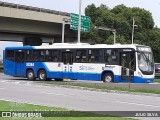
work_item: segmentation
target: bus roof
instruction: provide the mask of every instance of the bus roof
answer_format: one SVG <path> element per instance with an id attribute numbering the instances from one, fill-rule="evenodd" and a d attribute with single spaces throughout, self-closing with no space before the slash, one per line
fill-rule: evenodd
<path id="1" fill-rule="evenodd" d="M 75 49 L 79 48 L 80 49 L 87 48 L 91 49 L 92 48 L 131 48 L 136 49 L 137 46 L 149 47 L 149 46 L 134 44 L 108 44 L 110 45 L 106 44 L 97 44 L 91 45 L 87 43 L 73 43 L 75 44 L 71 43 L 55 43 L 51 45 L 35 46 L 27 46 L 11 47 L 6 47 L 6 50 L 18 50 L 33 49 L 60 49 L 58 48 L 63 49 L 72 49 L 77 48 Z"/>

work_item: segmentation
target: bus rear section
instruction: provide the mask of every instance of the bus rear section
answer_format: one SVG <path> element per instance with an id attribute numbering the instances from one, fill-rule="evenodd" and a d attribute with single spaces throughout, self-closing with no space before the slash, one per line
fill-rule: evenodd
<path id="1" fill-rule="evenodd" d="M 24 62 L 25 58 L 25 53 L 21 50 L 6 50 L 4 56 L 4 72 L 6 75 L 17 76 L 25 76 L 25 72 L 24 68 L 25 64 Z"/>

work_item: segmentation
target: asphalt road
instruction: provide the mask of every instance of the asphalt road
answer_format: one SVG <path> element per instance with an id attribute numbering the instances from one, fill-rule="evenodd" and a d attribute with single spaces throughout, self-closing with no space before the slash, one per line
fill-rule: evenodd
<path id="1" fill-rule="evenodd" d="M 22 78 L 14 79 L 10 79 L 13 77 L 9 77 L 2 75 L 4 74 L 0 74 L 0 99 L 2 100 L 17 101 L 15 102 L 29 103 L 47 106 L 58 107 L 62 107 L 70 109 L 78 110 L 83 111 L 160 111 L 160 97 L 154 96 L 140 95 L 136 95 L 124 93 L 122 93 L 106 92 L 94 91 L 78 89 L 68 88 L 57 86 L 49 86 L 33 84 L 35 82 L 24 80 L 19 80 Z"/>

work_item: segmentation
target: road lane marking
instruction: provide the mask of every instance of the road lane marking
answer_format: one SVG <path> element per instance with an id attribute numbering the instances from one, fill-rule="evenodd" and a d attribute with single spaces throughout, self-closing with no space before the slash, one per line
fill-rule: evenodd
<path id="1" fill-rule="evenodd" d="M 13 82 L 16 84 L 20 84 L 20 82 Z"/>
<path id="2" fill-rule="evenodd" d="M 33 83 L 28 82 L 26 82 L 25 85 L 29 86 Z"/>
<path id="3" fill-rule="evenodd" d="M 32 82 L 24 81 L 17 81 L 5 80 L 0 80 L 1 83 L 6 83 L 15 84 L 19 84 L 23 85 L 21 84 L 29 86 L 33 83 Z"/>
<path id="4" fill-rule="evenodd" d="M 0 82 L 8 82 L 8 80 L 3 80 L 1 81 Z"/>
<path id="5" fill-rule="evenodd" d="M 0 88 L 1 89 L 6 89 L 4 88 Z"/>
<path id="6" fill-rule="evenodd" d="M 51 95 L 64 96 L 68 96 L 68 95 L 56 93 L 43 92 L 40 92 L 38 93 L 44 94 Z"/>
<path id="7" fill-rule="evenodd" d="M 160 106 L 156 105 L 152 105 L 140 103 L 127 102 L 123 101 L 117 101 L 115 102 L 125 104 L 136 105 L 141 106 L 154 107 L 160 107 Z"/>

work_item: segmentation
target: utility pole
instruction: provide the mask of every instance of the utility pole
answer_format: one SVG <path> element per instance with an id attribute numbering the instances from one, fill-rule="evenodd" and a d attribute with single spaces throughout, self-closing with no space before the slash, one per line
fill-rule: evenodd
<path id="1" fill-rule="evenodd" d="M 63 19 L 62 24 L 62 43 L 64 43 L 64 35 L 65 25 L 65 21 Z"/>
<path id="2" fill-rule="evenodd" d="M 80 43 L 80 39 L 81 29 L 81 10 L 82 0 L 79 0 L 79 16 L 78 29 L 78 43 Z"/>
<path id="3" fill-rule="evenodd" d="M 66 18 L 63 18 L 62 25 L 62 43 L 64 43 L 64 38 L 65 28 L 65 24 L 69 24 L 69 22 L 70 20 Z"/>
<path id="4" fill-rule="evenodd" d="M 116 42 L 116 30 L 114 28 L 114 31 L 112 31 L 114 35 L 114 45 Z"/>
<path id="5" fill-rule="evenodd" d="M 139 26 L 135 25 L 135 21 L 133 16 L 133 20 L 132 31 L 132 45 L 134 42 L 134 27 L 138 27 Z"/>
<path id="6" fill-rule="evenodd" d="M 101 26 L 95 26 L 95 28 L 99 30 L 103 30 L 112 31 L 112 32 L 114 35 L 114 45 L 116 42 L 116 29 L 103 27 Z"/>

